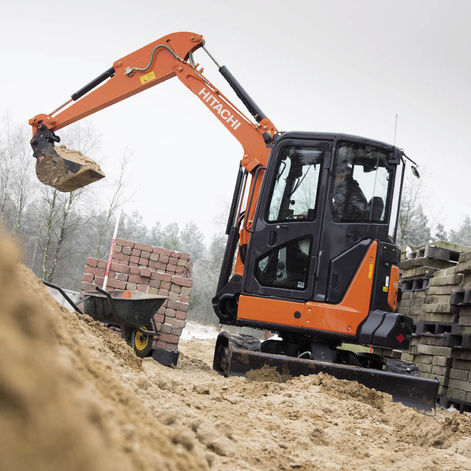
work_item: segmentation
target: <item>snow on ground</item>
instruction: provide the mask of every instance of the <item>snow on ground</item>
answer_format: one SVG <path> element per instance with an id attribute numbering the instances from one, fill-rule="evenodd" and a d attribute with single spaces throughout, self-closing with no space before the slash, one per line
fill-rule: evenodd
<path id="1" fill-rule="evenodd" d="M 199 339 L 203 340 L 210 339 L 216 339 L 220 331 L 219 327 L 205 325 L 190 321 L 187 321 L 186 326 L 183 330 L 181 336 L 183 340 Z"/>

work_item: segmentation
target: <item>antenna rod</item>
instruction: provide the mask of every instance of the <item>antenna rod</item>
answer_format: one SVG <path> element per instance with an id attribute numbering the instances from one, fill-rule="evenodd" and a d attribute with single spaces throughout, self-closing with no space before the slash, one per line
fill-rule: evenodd
<path id="1" fill-rule="evenodd" d="M 396 137 L 397 129 L 398 117 L 398 113 L 395 114 L 395 118 L 394 135 L 394 141 L 393 143 L 395 147 L 396 144 Z"/>

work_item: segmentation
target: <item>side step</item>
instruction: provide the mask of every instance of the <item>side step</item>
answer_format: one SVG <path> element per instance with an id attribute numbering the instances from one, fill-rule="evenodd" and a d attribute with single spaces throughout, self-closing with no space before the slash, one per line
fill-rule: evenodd
<path id="1" fill-rule="evenodd" d="M 225 376 L 245 376 L 247 372 L 259 369 L 266 366 L 275 368 L 281 374 L 288 374 L 292 376 L 315 374 L 322 372 L 340 379 L 355 381 L 366 386 L 392 395 L 393 401 L 400 402 L 404 405 L 422 410 L 435 409 L 439 385 L 439 380 L 431 379 L 379 370 L 348 365 L 339 364 L 266 353 L 242 347 L 231 342 L 222 333 L 218 338 L 215 351 L 213 368 Z"/>

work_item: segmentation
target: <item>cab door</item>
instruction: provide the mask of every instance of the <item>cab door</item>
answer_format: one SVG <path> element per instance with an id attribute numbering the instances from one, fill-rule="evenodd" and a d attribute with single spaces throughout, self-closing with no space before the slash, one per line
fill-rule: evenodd
<path id="1" fill-rule="evenodd" d="M 248 249 L 242 294 L 298 300 L 307 300 L 312 298 L 315 284 L 322 221 L 328 170 L 331 157 L 331 142 L 322 140 L 296 139 L 284 139 L 279 141 L 271 154 L 255 216 L 255 221 Z"/>

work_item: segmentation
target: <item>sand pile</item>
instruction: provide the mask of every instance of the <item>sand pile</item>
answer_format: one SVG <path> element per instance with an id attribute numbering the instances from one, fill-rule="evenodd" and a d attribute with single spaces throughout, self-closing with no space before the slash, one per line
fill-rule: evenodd
<path id="1" fill-rule="evenodd" d="M 287 379 L 267 371 L 252 375 L 251 380 L 221 377 L 211 370 L 213 343 L 193 340 L 182 343 L 178 369 L 165 368 L 151 359 L 139 360 L 119 338 L 88 318 L 69 313 L 52 300 L 32 273 L 17 263 L 13 247 L 4 238 L 0 238 L 0 453 L 0 470 L 186 470 L 197 469 L 236 470 L 447 470 L 471 470 L 471 420 L 469 416 L 440 411 L 433 418 L 391 402 L 390 397 L 351 382 L 340 381 L 325 375 Z"/>

